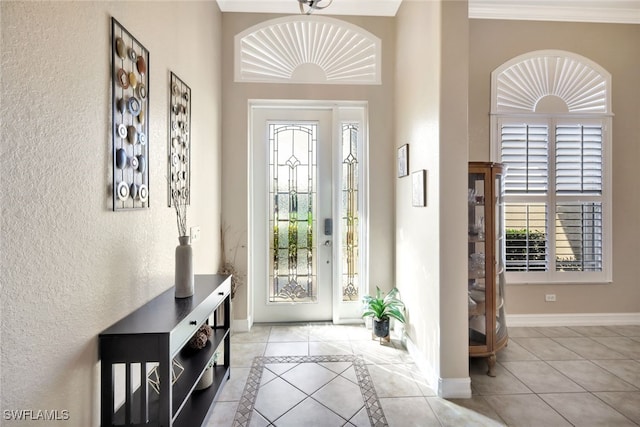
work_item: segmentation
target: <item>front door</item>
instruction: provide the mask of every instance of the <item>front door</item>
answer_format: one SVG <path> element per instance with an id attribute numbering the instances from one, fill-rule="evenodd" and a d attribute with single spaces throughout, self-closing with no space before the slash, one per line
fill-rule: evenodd
<path id="1" fill-rule="evenodd" d="M 358 216 L 352 213 L 358 210 L 360 193 L 349 186 L 358 186 L 359 174 L 352 169 L 357 166 L 357 134 L 351 130 L 359 125 L 341 120 L 333 107 L 294 108 L 252 108 L 251 207 L 251 260 L 254 318 L 257 322 L 334 321 L 345 313 L 343 299 L 356 304 L 360 293 L 360 253 L 358 245 Z M 341 168 L 337 162 L 340 158 L 348 169 Z M 351 144 L 344 144 L 352 135 L 356 136 Z"/>

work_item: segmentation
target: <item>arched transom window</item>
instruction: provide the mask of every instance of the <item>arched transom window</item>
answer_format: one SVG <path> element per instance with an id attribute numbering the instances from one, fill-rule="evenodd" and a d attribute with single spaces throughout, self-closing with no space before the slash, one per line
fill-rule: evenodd
<path id="1" fill-rule="evenodd" d="M 336 19 L 319 16 L 305 16 L 284 17 L 263 22 L 240 33 L 235 36 L 235 82 L 293 83 L 334 84 L 381 84 L 381 39 L 355 25 Z"/>

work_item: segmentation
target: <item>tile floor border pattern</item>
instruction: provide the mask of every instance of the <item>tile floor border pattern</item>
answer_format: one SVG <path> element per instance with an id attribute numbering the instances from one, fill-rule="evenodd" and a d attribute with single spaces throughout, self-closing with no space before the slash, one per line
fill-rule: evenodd
<path id="1" fill-rule="evenodd" d="M 278 363 L 316 363 L 339 362 L 352 362 L 370 422 L 373 427 L 382 427 L 388 425 L 381 405 L 362 355 L 324 355 L 322 356 L 258 356 L 254 358 L 248 378 L 233 421 L 233 427 L 246 427 L 250 423 L 265 364 Z"/>

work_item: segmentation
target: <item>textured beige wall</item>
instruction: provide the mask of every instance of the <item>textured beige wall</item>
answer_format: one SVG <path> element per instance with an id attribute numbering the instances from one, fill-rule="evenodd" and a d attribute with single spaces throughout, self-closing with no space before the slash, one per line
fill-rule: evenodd
<path id="1" fill-rule="evenodd" d="M 613 175 L 613 284 L 509 285 L 506 290 L 508 301 L 507 310 L 509 314 L 556 313 L 640 313 L 640 288 L 637 281 L 640 276 L 640 224 L 637 217 L 640 210 L 640 194 L 638 190 L 637 167 L 640 151 L 640 80 L 637 73 L 640 68 L 640 25 L 629 25 L 517 21 L 470 20 L 470 41 L 469 148 L 471 160 L 489 160 L 490 73 L 509 59 L 533 50 L 556 49 L 571 51 L 591 59 L 606 69 L 612 76 L 613 144 L 612 157 Z M 545 293 L 556 293 L 557 303 L 544 303 Z"/>
<path id="2" fill-rule="evenodd" d="M 466 264 L 466 244 L 465 190 L 467 167 L 467 35 L 466 2 L 413 2 L 403 2 L 397 15 L 396 98 L 396 145 L 409 144 L 410 172 L 427 169 L 427 207 L 412 207 L 412 177 L 396 179 L 396 281 L 408 310 L 407 334 L 426 360 L 419 361 L 430 376 L 433 387 L 439 379 L 455 379 L 468 377 L 467 345 L 466 286 L 465 269 L 459 266 Z"/>
<path id="3" fill-rule="evenodd" d="M 248 193 L 248 157 L 247 146 L 248 100 L 254 99 L 358 100 L 368 101 L 369 115 L 369 161 L 370 169 L 369 184 L 371 188 L 369 206 L 370 253 L 369 274 L 371 287 L 379 286 L 388 289 L 393 286 L 393 234 L 394 160 L 395 152 L 393 148 L 393 51 L 395 43 L 395 22 L 393 18 L 357 17 L 335 17 L 361 27 L 382 39 L 382 85 L 322 85 L 239 83 L 233 81 L 234 36 L 252 26 L 281 15 L 223 13 L 223 44 L 222 93 L 224 104 L 222 116 L 223 128 L 223 178 L 222 221 L 229 229 L 229 235 L 234 244 L 239 241 L 241 249 L 238 253 L 237 264 L 241 271 L 246 274 L 247 261 Z M 242 286 L 234 300 L 234 319 L 247 319 L 248 311 L 247 286 Z"/>
<path id="4" fill-rule="evenodd" d="M 173 257 L 178 238 L 174 212 L 166 206 L 167 128 L 169 70 L 176 72 L 192 88 L 192 204 L 189 210 L 189 225 L 201 225 L 202 240 L 194 244 L 195 268 L 197 273 L 216 272 L 219 256 L 220 176 L 220 13 L 214 2 L 5 2 L 0 2 L 2 43 L 1 106 L 1 163 L 2 249 L 0 257 L 2 276 L 2 333 L 1 358 L 2 410 L 69 410 L 70 421 L 30 422 L 1 421 L 3 426 L 56 425 L 83 427 L 99 425 L 99 389 L 97 335 L 105 328 L 173 285 Z M 113 14 L 150 52 L 150 210 L 110 212 L 109 192 L 111 157 L 110 116 L 110 18 Z"/>

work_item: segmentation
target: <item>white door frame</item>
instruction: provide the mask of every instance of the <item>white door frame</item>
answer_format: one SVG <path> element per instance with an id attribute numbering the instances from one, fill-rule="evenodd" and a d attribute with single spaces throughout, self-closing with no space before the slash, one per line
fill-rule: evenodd
<path id="1" fill-rule="evenodd" d="M 367 122 L 368 110 L 366 102 L 348 101 L 267 100 L 249 100 L 248 107 L 248 197 L 248 268 L 247 282 L 248 314 L 249 328 L 253 322 L 255 311 L 255 286 L 264 282 L 256 279 L 255 264 L 262 261 L 265 252 L 257 246 L 264 244 L 263 237 L 256 235 L 255 221 L 264 221 L 264 218 L 255 218 L 255 204 L 260 202 L 254 198 L 253 184 L 255 165 L 253 131 L 254 113 L 256 109 L 283 109 L 290 108 L 299 110 L 305 108 L 317 110 L 328 109 L 333 110 L 333 140 L 338 141 L 340 137 L 339 127 L 335 124 L 347 121 L 355 121 L 362 124 L 361 141 L 359 145 L 359 162 L 362 166 L 360 173 L 359 209 L 360 217 L 360 296 L 368 289 L 367 267 L 369 258 L 368 229 L 368 127 Z M 361 307 L 359 301 L 346 303 L 342 303 L 342 292 L 340 284 L 340 262 L 338 258 L 340 241 L 338 222 L 340 210 L 340 192 L 332 190 L 334 224 L 332 258 L 333 273 L 332 282 L 332 319 L 334 323 L 363 323 L 360 317 Z M 332 178 L 335 183 L 340 176 L 340 169 L 336 166 L 340 163 L 339 153 L 333 150 L 332 157 Z M 321 232 L 317 238 L 323 238 Z M 332 141 L 332 146 L 337 146 Z"/>

